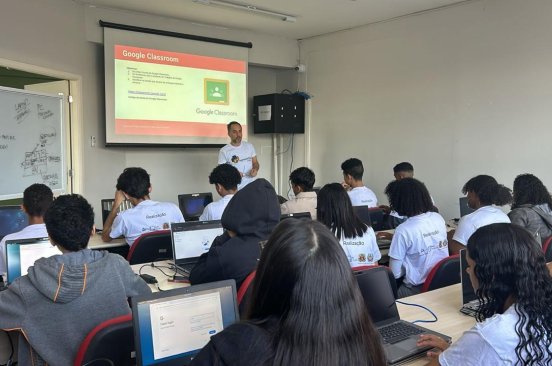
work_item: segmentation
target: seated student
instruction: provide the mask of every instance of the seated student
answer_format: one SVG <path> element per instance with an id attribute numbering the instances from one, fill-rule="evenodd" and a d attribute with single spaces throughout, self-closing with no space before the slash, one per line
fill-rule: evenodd
<path id="1" fill-rule="evenodd" d="M 209 251 L 201 256 L 198 262 L 191 272 L 189 278 L 191 285 L 235 278 L 238 288 L 246 276 L 256 268 L 260 252 L 260 242 L 267 240 L 274 227 L 278 224 L 280 217 L 280 211 L 277 197 L 272 185 L 263 178 L 259 178 L 239 190 L 228 204 L 221 218 L 221 222 L 225 232 L 214 240 Z"/>
<path id="2" fill-rule="evenodd" d="M 531 174 L 523 174 L 517 176 L 514 181 L 512 210 L 508 215 L 512 223 L 519 225 L 525 228 L 542 242 L 552 235 L 552 199 L 550 194 L 542 182 L 535 176 Z"/>
<path id="3" fill-rule="evenodd" d="M 462 189 L 462 193 L 467 194 L 468 206 L 476 211 L 461 218 L 459 222 L 456 230 L 448 233 L 450 254 L 456 254 L 462 249 L 464 249 L 470 236 L 480 227 L 494 223 L 510 223 L 510 218 L 499 208 L 494 205 L 502 206 L 510 203 L 512 199 L 511 191 L 502 185 L 498 184 L 494 177 L 487 175 L 478 175 L 467 182 Z"/>
<path id="4" fill-rule="evenodd" d="M 150 199 L 151 187 L 149 174 L 144 169 L 137 167 L 131 167 L 125 169 L 118 179 L 116 187 L 115 200 L 112 209 L 105 222 L 102 234 L 102 241 L 108 242 L 115 238 L 124 236 L 128 244 L 132 245 L 137 238 L 144 233 L 158 230 L 169 229 L 171 222 L 185 222 L 181 211 L 175 204 L 167 202 L 157 202 Z M 134 207 L 118 214 L 119 207 L 126 199 L 129 200 Z"/>
<path id="5" fill-rule="evenodd" d="M 129 265 L 121 256 L 107 252 L 87 249 L 89 239 L 94 233 L 94 216 L 93 209 L 85 199 L 79 195 L 65 195 L 57 198 L 44 215 L 44 221 L 52 244 L 56 245 L 63 254 L 37 260 L 33 266 L 29 268 L 27 275 L 17 278 L 8 288 L 0 293 L 0 329 L 17 329 L 21 331 L 18 348 L 18 360 L 20 365 L 72 365 L 79 346 L 86 336 L 95 326 L 108 319 L 130 313 L 128 297 L 151 292 L 147 284 L 133 272 Z"/>
<path id="6" fill-rule="evenodd" d="M 405 178 L 398 181 L 391 181 L 384 192 L 389 196 L 390 207 L 401 215 L 408 217 L 406 221 L 397 227 L 393 236 L 389 251 L 390 267 L 396 279 L 402 279 L 402 284 L 399 285 L 398 292 L 399 297 L 404 297 L 419 293 L 423 284 L 434 265 L 442 259 L 448 256 L 447 231 L 445 222 L 441 215 L 433 211 L 433 205 L 428 191 L 423 183 L 413 178 Z"/>
<path id="7" fill-rule="evenodd" d="M 246 320 L 232 325 L 220 333 L 213 336 L 209 342 L 192 361 L 191 366 L 214 365 L 239 366 L 237 365 L 385 365 L 385 358 L 378 335 L 371 322 L 358 286 L 347 260 L 334 235 L 319 222 L 300 220 L 283 220 L 274 231 L 263 250 L 254 281 L 249 312 Z"/>
<path id="8" fill-rule="evenodd" d="M 22 230 L 18 232 L 6 235 L 0 243 L 0 274 L 5 273 L 6 271 L 6 258 L 5 253 L 7 240 L 38 238 L 48 236 L 45 225 L 43 220 L 43 216 L 53 200 L 53 194 L 50 188 L 46 185 L 36 183 L 38 184 L 33 184 L 25 189 L 23 195 L 23 200 L 21 208 L 26 214 L 28 218 L 29 225 Z"/>
<path id="9" fill-rule="evenodd" d="M 289 177 L 291 183 L 291 187 L 295 195 L 295 199 L 288 201 L 280 205 L 282 214 L 306 212 L 310 213 L 312 219 L 316 219 L 316 214 L 317 194 L 312 190 L 315 182 L 315 173 L 310 169 L 305 167 L 301 167 L 294 170 Z"/>
<path id="10" fill-rule="evenodd" d="M 373 191 L 366 187 L 362 181 L 364 170 L 361 160 L 354 158 L 350 158 L 342 163 L 341 166 L 343 173 L 344 180 L 343 185 L 347 190 L 353 206 L 360 206 L 377 207 L 377 198 Z"/>
<path id="11" fill-rule="evenodd" d="M 317 212 L 317 219 L 332 231 L 339 241 L 352 267 L 377 264 L 381 258 L 381 254 L 377 244 L 376 237 L 373 229 L 362 222 L 355 213 L 345 190 L 339 183 L 333 183 L 331 184 L 326 184 L 320 191 L 318 195 Z"/>
<path id="12" fill-rule="evenodd" d="M 214 184 L 217 192 L 222 198 L 216 202 L 212 202 L 206 206 L 202 214 L 199 219 L 201 221 L 220 220 L 227 205 L 237 191 L 242 179 L 241 175 L 236 168 L 229 164 L 221 164 L 215 167 L 209 176 L 209 183 Z"/>
<path id="13" fill-rule="evenodd" d="M 518 226 L 505 223 L 498 223 L 479 228 L 468 240 L 467 249 L 468 273 L 473 287 L 478 297 L 483 303 L 476 315 L 478 323 L 451 345 L 435 335 L 422 335 L 418 341 L 419 345 L 435 347 L 443 352 L 439 354 L 431 351 L 427 354 L 434 359 L 429 365 L 552 365 L 552 278 L 546 267 L 542 250 L 530 233 Z"/>

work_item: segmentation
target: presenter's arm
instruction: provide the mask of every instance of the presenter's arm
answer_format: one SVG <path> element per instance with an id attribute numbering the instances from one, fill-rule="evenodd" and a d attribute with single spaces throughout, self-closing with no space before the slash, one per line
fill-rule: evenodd
<path id="1" fill-rule="evenodd" d="M 257 174 L 260 167 L 259 163 L 256 156 L 253 156 L 252 159 L 252 168 L 249 173 L 249 174 L 251 177 L 255 177 Z"/>
<path id="2" fill-rule="evenodd" d="M 120 206 L 125 199 L 124 193 L 118 190 L 115 194 L 114 204 L 111 211 L 106 219 L 103 227 L 102 236 L 102 240 L 105 242 L 110 242 L 112 239 L 110 235 L 112 229 L 113 223 L 117 215 Z"/>

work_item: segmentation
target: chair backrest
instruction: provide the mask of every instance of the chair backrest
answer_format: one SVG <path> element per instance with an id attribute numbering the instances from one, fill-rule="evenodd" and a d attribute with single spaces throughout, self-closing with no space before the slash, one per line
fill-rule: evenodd
<path id="1" fill-rule="evenodd" d="M 74 362 L 74 366 L 91 365 L 108 365 L 108 364 L 125 366 L 134 364 L 130 354 L 135 350 L 132 320 L 132 314 L 127 314 L 103 322 L 90 331 L 81 344 Z"/>
<path id="2" fill-rule="evenodd" d="M 545 257 L 547 263 L 550 262 L 552 262 L 552 236 L 550 236 L 544 241 L 542 247 Z"/>
<path id="3" fill-rule="evenodd" d="M 255 270 L 248 275 L 242 283 L 238 291 L 237 296 L 238 306 L 241 319 L 245 314 L 249 305 L 249 300 L 250 302 L 253 287 L 252 284 L 256 274 Z"/>
<path id="4" fill-rule="evenodd" d="M 395 299 L 399 298 L 398 297 L 397 287 L 396 280 L 392 272 L 389 267 L 378 265 L 371 266 L 361 266 L 353 267 L 352 269 L 359 285 L 362 295 L 364 298 L 365 302 L 370 302 L 370 294 L 365 291 L 367 290 L 363 288 L 363 280 L 365 276 L 369 276 L 369 271 L 386 271 Z"/>
<path id="5" fill-rule="evenodd" d="M 422 287 L 421 292 L 425 292 L 456 284 L 461 282 L 460 271 L 460 262 L 459 253 L 454 255 L 450 256 L 443 259 L 436 264 L 429 273 Z"/>
<path id="6" fill-rule="evenodd" d="M 136 239 L 130 248 L 127 258 L 128 261 L 131 265 L 169 259 L 173 259 L 173 250 L 170 230 L 160 230 L 142 234 L 139 238 Z"/>

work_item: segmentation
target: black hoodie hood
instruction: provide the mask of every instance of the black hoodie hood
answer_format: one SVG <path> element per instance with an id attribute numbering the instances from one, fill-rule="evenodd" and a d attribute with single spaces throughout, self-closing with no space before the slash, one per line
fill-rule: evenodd
<path id="1" fill-rule="evenodd" d="M 226 230 L 230 230 L 234 232 L 239 236 L 250 236 L 259 238 L 261 240 L 266 240 L 280 220 L 280 207 L 275 190 L 271 184 L 263 178 L 259 178 L 239 190 L 230 201 L 225 209 L 221 219 L 222 225 Z"/>

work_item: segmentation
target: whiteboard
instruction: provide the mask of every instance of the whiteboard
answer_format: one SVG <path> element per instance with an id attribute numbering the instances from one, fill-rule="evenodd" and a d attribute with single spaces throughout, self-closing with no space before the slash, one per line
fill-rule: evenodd
<path id="1" fill-rule="evenodd" d="M 66 189 L 66 179 L 64 150 L 63 96 L 46 94 L 11 88 L 0 87 L 0 200 L 22 197 L 24 189 L 34 183 L 42 183 L 48 185 L 55 193 L 64 193 Z"/>

